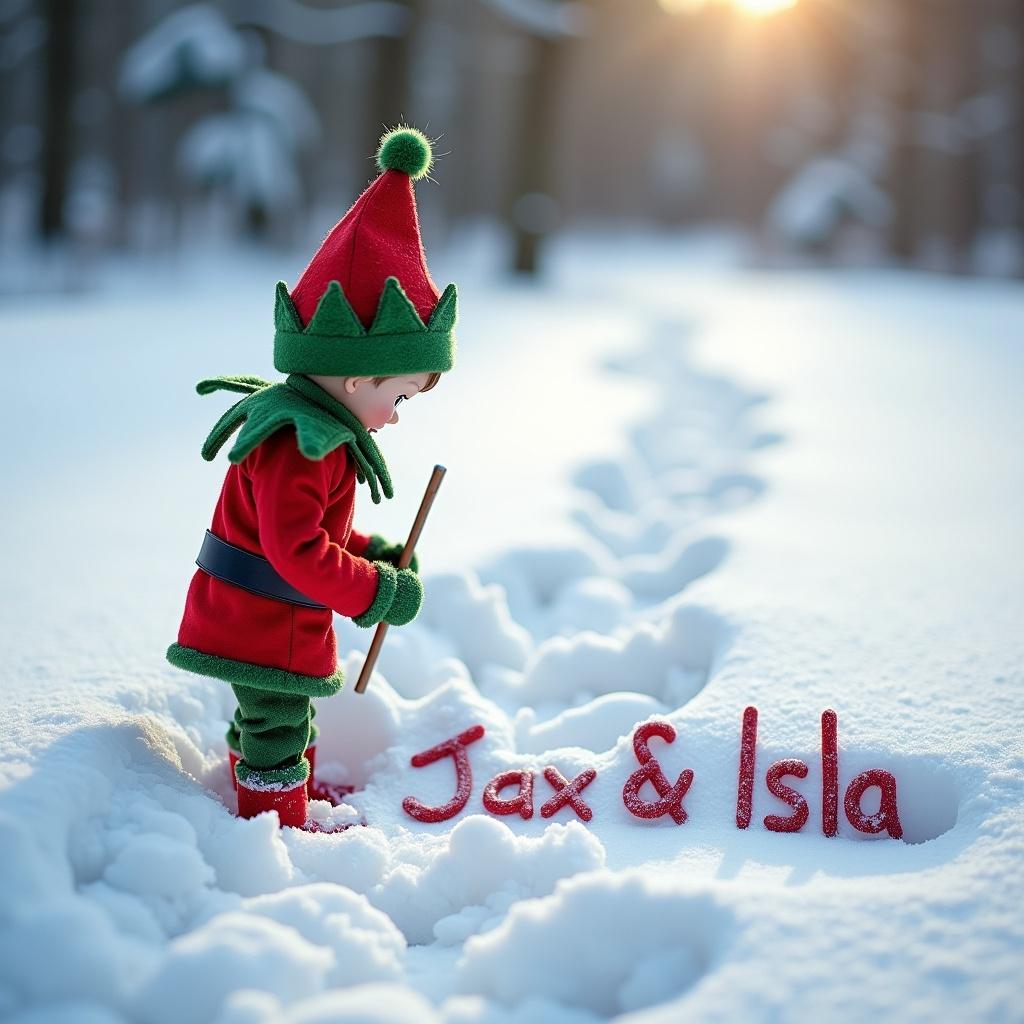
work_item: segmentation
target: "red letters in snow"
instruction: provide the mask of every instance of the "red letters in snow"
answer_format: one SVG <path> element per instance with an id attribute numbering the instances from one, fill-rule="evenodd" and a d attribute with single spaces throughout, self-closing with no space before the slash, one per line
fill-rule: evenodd
<path id="1" fill-rule="evenodd" d="M 682 801 L 692 783 L 694 774 L 691 769 L 684 769 L 673 786 L 669 783 L 657 759 L 650 751 L 647 741 L 655 735 L 672 744 L 676 737 L 676 730 L 669 722 L 647 722 L 636 729 L 633 739 L 634 752 L 641 767 L 629 776 L 622 791 L 623 802 L 631 814 L 642 819 L 653 819 L 669 814 L 677 824 L 682 824 L 688 819 Z M 638 794 L 645 782 L 651 782 L 660 799 L 650 802 L 642 800 Z"/>
<path id="2" fill-rule="evenodd" d="M 832 837 L 838 835 L 838 763 L 837 714 L 829 708 L 821 715 L 821 755 L 822 777 L 822 827 L 824 835 Z"/>
<path id="3" fill-rule="evenodd" d="M 468 745 L 482 738 L 485 732 L 484 727 L 478 723 L 458 735 L 411 757 L 412 767 L 423 767 L 449 756 L 453 757 L 456 771 L 456 793 L 450 801 L 438 807 L 426 806 L 413 797 L 405 797 L 402 805 L 405 812 L 420 822 L 433 823 L 447 820 L 455 816 L 465 807 L 472 789 L 472 773 L 467 750 Z"/>
<path id="4" fill-rule="evenodd" d="M 851 826 L 862 833 L 876 834 L 886 830 L 892 838 L 902 838 L 902 828 L 898 814 L 896 780 L 892 773 L 879 769 L 871 769 L 855 777 L 846 789 L 843 808 Z M 765 780 L 769 792 L 789 805 L 794 812 L 788 816 L 769 814 L 764 819 L 765 828 L 777 832 L 796 832 L 802 829 L 809 817 L 808 803 L 800 793 L 781 781 L 786 775 L 805 779 L 809 769 L 802 760 L 786 759 L 775 762 L 767 770 Z M 821 716 L 822 816 L 822 833 L 833 838 L 838 834 L 838 725 L 835 710 L 827 709 Z M 737 793 L 736 820 L 738 828 L 746 828 L 750 823 L 756 752 L 757 709 L 749 706 L 743 713 Z M 879 811 L 867 816 L 860 807 L 865 790 L 877 785 L 881 794 Z"/>
<path id="5" fill-rule="evenodd" d="M 419 822 L 436 823 L 451 819 L 463 810 L 471 794 L 472 774 L 467 747 L 484 735 L 484 726 L 477 724 L 458 735 L 411 757 L 412 767 L 424 767 L 448 756 L 454 757 L 456 773 L 456 793 L 450 801 L 438 807 L 429 807 L 410 796 L 403 800 L 403 809 Z M 525 821 L 533 817 L 534 771 L 513 769 L 498 774 L 485 787 L 482 798 L 485 809 L 495 815 L 506 816 L 518 813 Z M 544 777 L 556 792 L 540 807 L 542 817 L 549 818 L 567 805 L 584 821 L 590 821 L 594 813 L 579 794 L 597 777 L 596 769 L 588 768 L 570 782 L 552 765 L 544 769 Z M 518 793 L 512 797 L 502 798 L 501 791 L 513 785 L 518 785 Z"/>
<path id="6" fill-rule="evenodd" d="M 764 820 L 765 827 L 772 831 L 783 832 L 798 832 L 805 825 L 809 815 L 807 800 L 793 788 L 782 784 L 781 779 L 790 774 L 802 779 L 808 775 L 808 767 L 803 761 L 791 759 L 778 761 L 771 765 L 766 774 L 766 784 L 771 794 L 787 803 L 795 811 L 791 816 L 767 815 Z"/>
<path id="7" fill-rule="evenodd" d="M 654 754 L 649 749 L 649 740 L 656 736 L 670 744 L 676 739 L 676 730 L 669 722 L 655 721 L 638 726 L 633 735 L 634 751 L 640 767 L 629 776 L 621 792 L 624 805 L 633 816 L 649 820 L 668 815 L 679 825 L 688 819 L 682 802 L 693 782 L 694 772 L 686 768 L 671 785 Z M 853 828 L 867 834 L 887 833 L 895 839 L 903 835 L 898 809 L 896 780 L 890 772 L 873 768 L 856 776 L 848 785 L 844 799 L 845 816 Z M 455 761 L 456 791 L 451 800 L 437 807 L 426 806 L 410 795 L 403 800 L 403 809 L 416 820 L 432 823 L 448 820 L 464 810 L 472 791 L 472 774 L 467 747 L 484 736 L 484 727 L 478 724 L 410 759 L 413 767 L 423 767 L 449 756 Z M 799 832 L 809 819 L 809 806 L 802 794 L 782 781 L 788 776 L 806 779 L 809 767 L 799 759 L 783 759 L 769 766 L 764 781 L 769 792 L 792 808 L 789 816 L 770 814 L 763 819 L 766 829 L 778 832 Z M 516 768 L 498 774 L 484 789 L 483 805 L 490 813 L 503 816 L 517 814 L 528 821 L 534 814 L 534 771 Z M 838 835 L 838 725 L 836 713 L 830 709 L 821 715 L 822 832 L 828 836 Z M 752 813 L 758 717 L 757 708 L 747 706 L 743 715 L 737 785 L 736 823 L 739 828 L 748 828 Z M 594 815 L 580 793 L 595 780 L 598 771 L 588 767 L 570 782 L 551 764 L 542 773 L 555 792 L 540 808 L 542 817 L 551 817 L 564 807 L 570 807 L 580 819 L 588 823 Z M 865 792 L 874 786 L 880 790 L 879 811 L 869 815 L 860 807 Z M 651 802 L 640 798 L 640 790 L 649 782 L 659 797 Z M 500 792 L 516 784 L 519 790 L 514 796 L 503 798 Z"/>
<path id="8" fill-rule="evenodd" d="M 845 795 L 844 806 L 847 817 L 853 827 L 864 833 L 875 834 L 885 830 L 894 838 L 900 838 L 902 834 L 902 826 L 899 818 L 897 805 L 896 782 L 894 776 L 889 772 L 877 769 L 870 769 L 860 774 L 850 783 Z M 872 786 L 878 786 L 881 794 L 879 811 L 872 815 L 865 815 L 860 806 L 861 799 L 865 791 Z"/>
<path id="9" fill-rule="evenodd" d="M 757 726 L 758 710 L 750 705 L 744 710 L 742 724 L 736 816 L 736 825 L 743 830 L 748 827 L 751 819 L 755 761 Z"/>
<path id="10" fill-rule="evenodd" d="M 517 813 L 526 821 L 533 816 L 533 788 L 534 772 L 526 770 L 509 770 L 498 775 L 487 784 L 483 794 L 483 804 L 486 810 L 495 815 L 505 816 Z M 543 776 L 556 792 L 540 808 L 541 817 L 550 818 L 563 807 L 568 805 L 582 821 L 591 821 L 594 812 L 582 799 L 579 793 L 597 777 L 596 769 L 588 768 L 569 782 L 553 765 L 544 768 Z M 519 784 L 519 794 L 509 799 L 499 798 L 500 790 L 514 784 Z"/>
<path id="11" fill-rule="evenodd" d="M 493 814 L 503 816 L 518 813 L 525 820 L 532 818 L 534 812 L 533 805 L 533 788 L 534 772 L 526 770 L 509 770 L 498 775 L 486 785 L 483 795 L 483 804 L 486 810 Z M 500 791 L 513 784 L 518 784 L 519 792 L 515 797 L 508 799 L 501 799 L 498 795 Z"/>
<path id="12" fill-rule="evenodd" d="M 593 810 L 580 798 L 580 792 L 596 778 L 597 772 L 592 768 L 587 769 L 574 778 L 572 782 L 568 782 L 554 766 L 547 766 L 544 771 L 545 778 L 557 792 L 541 806 L 541 815 L 545 818 L 551 817 L 563 806 L 569 805 L 581 820 L 588 822 L 593 818 Z"/>

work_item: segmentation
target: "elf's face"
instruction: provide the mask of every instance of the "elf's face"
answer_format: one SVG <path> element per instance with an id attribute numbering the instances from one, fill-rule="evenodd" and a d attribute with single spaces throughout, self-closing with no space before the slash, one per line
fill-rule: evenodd
<path id="1" fill-rule="evenodd" d="M 347 407 L 369 431 L 381 430 L 385 425 L 397 423 L 399 419 L 398 408 L 402 401 L 410 399 L 420 392 L 431 377 L 428 372 L 417 374 L 388 377 L 376 385 L 373 377 L 357 377 L 335 378 L 318 376 L 313 379 Z"/>

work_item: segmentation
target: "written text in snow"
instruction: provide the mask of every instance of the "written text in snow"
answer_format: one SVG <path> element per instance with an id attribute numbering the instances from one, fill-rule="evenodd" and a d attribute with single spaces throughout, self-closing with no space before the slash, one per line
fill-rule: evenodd
<path id="1" fill-rule="evenodd" d="M 625 809 L 636 819 L 649 820 L 667 817 L 678 826 L 689 820 L 684 801 L 694 782 L 694 770 L 685 768 L 672 783 L 649 746 L 653 737 L 672 745 L 677 731 L 670 722 L 653 720 L 637 726 L 631 741 L 639 765 L 623 782 L 621 794 Z M 847 821 L 859 833 L 901 838 L 903 834 L 898 808 L 896 777 L 886 770 L 869 769 L 855 776 L 844 789 L 843 808 Z M 410 758 L 413 767 L 422 768 L 451 757 L 456 777 L 455 795 L 444 804 L 430 807 L 411 795 L 402 802 L 406 814 L 421 822 L 434 823 L 449 820 L 465 810 L 474 789 L 470 754 L 472 745 L 486 734 L 483 725 L 477 724 Z M 769 765 L 763 779 L 768 792 L 790 807 L 789 815 L 767 814 L 762 821 L 765 828 L 774 832 L 800 832 L 811 815 L 807 798 L 783 780 L 789 777 L 805 779 L 809 766 L 800 759 L 781 759 Z M 553 764 L 542 769 L 546 798 L 540 807 L 541 817 L 550 818 L 563 811 L 587 823 L 595 817 L 584 792 L 598 776 L 597 768 L 588 768 L 569 779 Z M 831 709 L 821 714 L 821 828 L 825 836 L 838 836 L 840 793 L 837 714 Z M 523 820 L 533 818 L 535 770 L 524 768 L 500 772 L 483 788 L 482 805 L 489 813 L 502 816 L 518 814 Z M 743 713 L 740 737 L 735 812 L 736 826 L 744 830 L 750 826 L 755 779 L 758 711 L 748 706 Z M 879 810 L 867 814 L 861 805 L 866 792 L 874 787 L 879 790 Z M 648 782 L 657 799 L 646 799 L 641 793 Z M 514 795 L 502 797 L 501 793 L 516 786 Z"/>

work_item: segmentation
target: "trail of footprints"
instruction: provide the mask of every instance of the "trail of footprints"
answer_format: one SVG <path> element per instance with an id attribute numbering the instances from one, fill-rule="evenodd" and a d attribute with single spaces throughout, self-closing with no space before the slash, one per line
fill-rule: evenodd
<path id="1" fill-rule="evenodd" d="M 701 691 L 726 636 L 725 625 L 713 612 L 677 600 L 690 584 L 715 570 L 728 556 L 730 543 L 707 526 L 716 513 L 755 501 L 765 483 L 746 468 L 749 452 L 780 440 L 778 436 L 754 430 L 748 413 L 766 398 L 743 390 L 726 379 L 699 373 L 689 364 L 687 323 L 664 321 L 653 327 L 645 351 L 632 362 L 608 362 L 609 371 L 641 374 L 658 382 L 653 415 L 630 430 L 631 453 L 622 461 L 596 460 L 580 468 L 574 477 L 579 499 L 573 515 L 590 539 L 586 545 L 554 550 L 513 549 L 484 567 L 480 579 L 503 587 L 513 618 L 528 631 L 535 646 L 515 686 L 482 685 L 484 692 L 503 703 L 535 704 L 550 716 L 567 707 L 574 709 L 572 734 L 585 735 L 585 705 L 612 693 L 646 694 L 668 712 L 684 705 Z M 574 737 L 534 723 L 532 734 L 521 736 L 521 749 L 575 742 Z"/>

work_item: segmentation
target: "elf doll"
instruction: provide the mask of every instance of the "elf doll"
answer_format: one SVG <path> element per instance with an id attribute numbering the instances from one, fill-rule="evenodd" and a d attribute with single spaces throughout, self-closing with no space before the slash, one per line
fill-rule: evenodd
<path id="1" fill-rule="evenodd" d="M 202 447 L 202 458 L 212 461 L 237 428 L 243 427 L 228 455 L 230 464 L 189 588 L 177 642 L 168 647 L 167 658 L 178 668 L 222 679 L 232 686 L 238 706 L 226 735 L 241 817 L 276 810 L 282 826 L 317 827 L 307 820 L 307 799 L 333 795 L 314 780 L 316 730 L 311 698 L 335 695 L 343 685 L 331 615 L 336 612 L 363 627 L 406 624 L 417 615 L 423 595 L 415 559 L 409 568 L 396 568 L 403 546 L 353 529 L 356 482 L 368 486 L 374 504 L 394 495 L 387 467 L 372 434 L 398 419 L 398 404 L 432 388 L 454 364 L 457 290 L 451 284 L 440 295 L 425 265 L 412 184 L 431 168 L 431 145 L 420 132 L 403 126 L 384 135 L 376 158 L 381 172 L 329 234 L 290 294 L 283 283 L 278 284 L 275 313 L 274 367 L 288 378 L 275 384 L 250 376 L 210 378 L 196 385 L 200 395 L 221 389 L 245 395 L 219 419 Z"/>

